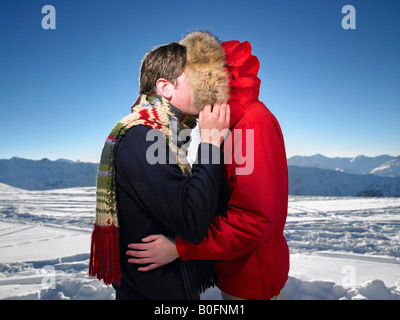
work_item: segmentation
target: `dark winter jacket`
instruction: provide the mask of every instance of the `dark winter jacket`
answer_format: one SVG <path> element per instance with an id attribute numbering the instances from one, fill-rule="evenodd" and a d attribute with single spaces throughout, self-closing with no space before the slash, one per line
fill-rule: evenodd
<path id="1" fill-rule="evenodd" d="M 141 266 L 129 263 L 126 253 L 128 244 L 135 243 L 140 243 L 142 238 L 154 234 L 162 234 L 173 237 L 178 236 L 193 243 L 200 243 L 206 235 L 210 224 L 215 215 L 218 201 L 218 195 L 223 182 L 223 165 L 218 163 L 212 163 L 211 158 L 213 152 L 221 153 L 220 149 L 210 144 L 199 144 L 199 155 L 201 156 L 202 146 L 208 148 L 210 159 L 207 164 L 193 164 L 191 176 L 183 175 L 177 164 L 150 164 L 146 156 L 149 147 L 154 146 L 155 141 L 146 141 L 146 136 L 150 128 L 142 125 L 138 125 L 129 130 L 126 136 L 122 139 L 117 151 L 116 164 L 117 199 L 120 229 L 120 240 L 121 287 L 114 285 L 119 298 L 132 299 L 188 299 L 183 283 L 184 279 L 181 270 L 181 264 L 185 263 L 178 259 L 171 263 L 151 271 L 141 272 L 136 269 Z M 166 154 L 166 159 L 169 159 L 169 147 L 165 142 Z M 165 139 L 161 132 L 157 131 L 158 139 Z"/>

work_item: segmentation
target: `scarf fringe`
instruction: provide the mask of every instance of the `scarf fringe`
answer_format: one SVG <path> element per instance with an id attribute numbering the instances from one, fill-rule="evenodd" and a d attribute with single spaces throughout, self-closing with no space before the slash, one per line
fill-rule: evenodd
<path id="1" fill-rule="evenodd" d="M 183 277 L 185 290 L 190 300 L 197 300 L 200 298 L 200 294 L 205 292 L 209 288 L 217 285 L 218 279 L 215 269 L 215 261 L 209 260 L 191 260 L 187 261 L 182 261 L 181 266 L 181 272 Z"/>
<path id="2" fill-rule="evenodd" d="M 119 259 L 119 228 L 112 225 L 106 226 L 99 226 L 95 224 L 92 234 L 91 245 L 91 251 L 89 263 L 89 276 L 96 277 L 100 280 L 103 280 L 106 285 L 110 285 L 113 281 L 120 287 L 120 277 L 121 275 Z"/>

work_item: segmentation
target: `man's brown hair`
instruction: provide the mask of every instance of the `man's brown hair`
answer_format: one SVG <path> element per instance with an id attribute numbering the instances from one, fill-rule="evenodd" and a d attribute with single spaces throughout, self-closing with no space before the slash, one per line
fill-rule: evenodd
<path id="1" fill-rule="evenodd" d="M 171 82 L 176 87 L 178 77 L 183 73 L 186 63 L 186 47 L 178 43 L 174 42 L 164 45 L 158 46 L 146 54 L 143 59 L 140 71 L 140 77 L 139 81 L 140 85 L 140 94 L 149 94 L 156 90 L 156 83 L 158 79 L 163 78 Z"/>

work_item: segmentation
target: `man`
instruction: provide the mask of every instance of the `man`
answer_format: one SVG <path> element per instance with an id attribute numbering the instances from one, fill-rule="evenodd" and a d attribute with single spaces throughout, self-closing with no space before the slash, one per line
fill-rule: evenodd
<path id="1" fill-rule="evenodd" d="M 92 239 L 89 274 L 103 280 L 107 284 L 113 283 L 117 299 L 197 299 L 201 291 L 215 283 L 213 264 L 206 261 L 188 262 L 177 260 L 148 274 L 140 273 L 136 266 L 128 263 L 125 253 L 128 244 L 154 233 L 161 233 L 173 237 L 179 237 L 198 244 L 204 237 L 216 211 L 219 190 L 222 183 L 222 163 L 210 161 L 212 155 L 220 152 L 220 146 L 225 136 L 220 132 L 228 131 L 230 111 L 226 103 L 228 91 L 228 81 L 223 50 L 219 42 L 210 35 L 201 33 L 192 35 L 190 44 L 184 45 L 173 43 L 155 48 L 144 57 L 140 73 L 140 96 L 132 108 L 132 113 L 117 123 L 106 141 L 102 154 L 98 174 L 96 200 L 96 218 Z M 195 126 L 198 114 L 200 128 L 208 130 L 208 134 L 202 135 L 198 152 L 199 162 L 191 167 L 186 158 L 187 142 L 182 140 L 181 133 Z M 193 68 L 198 68 L 199 59 L 205 70 L 214 69 L 214 75 L 201 76 L 192 74 Z M 196 99 L 199 87 L 201 91 L 201 98 Z"/>
<path id="2" fill-rule="evenodd" d="M 257 75 L 259 68 L 259 60 L 251 54 L 251 45 L 247 42 L 229 41 L 223 43 L 230 76 L 230 96 L 231 116 L 230 125 L 232 141 L 224 143 L 225 162 L 224 171 L 231 193 L 225 214 L 215 217 L 205 238 L 199 245 L 177 237 L 175 243 L 161 235 L 152 235 L 141 240 L 145 243 L 138 243 L 129 245 L 128 255 L 132 257 L 129 262 L 139 264 L 143 262 L 140 258 L 146 257 L 146 263 L 154 263 L 138 269 L 142 271 L 153 270 L 164 263 L 172 261 L 179 256 L 182 260 L 199 259 L 210 259 L 217 260 L 216 269 L 219 280 L 218 284 L 224 299 L 282 299 L 281 291 L 287 281 L 289 268 L 289 251 L 283 232 L 287 214 L 288 192 L 288 178 L 286 157 L 283 137 L 277 120 L 258 98 L 260 81 Z"/>

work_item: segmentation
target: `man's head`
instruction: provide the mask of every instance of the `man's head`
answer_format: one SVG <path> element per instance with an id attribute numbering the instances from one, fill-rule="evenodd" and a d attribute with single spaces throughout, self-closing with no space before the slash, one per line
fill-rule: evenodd
<path id="1" fill-rule="evenodd" d="M 148 94 L 155 91 L 164 97 L 185 114 L 195 116 L 200 112 L 205 105 L 218 103 L 227 101 L 229 97 L 228 81 L 228 74 L 225 67 L 225 58 L 223 49 L 219 41 L 210 34 L 206 32 L 193 32 L 184 37 L 180 43 L 172 43 L 157 47 L 145 55 L 142 64 L 140 72 L 140 94 Z"/>
<path id="2" fill-rule="evenodd" d="M 187 52 L 186 47 L 178 43 L 171 43 L 164 45 L 158 46 L 146 54 L 142 62 L 140 73 L 140 94 L 149 94 L 152 92 L 156 92 L 161 95 L 169 101 L 176 107 L 186 114 L 195 116 L 200 112 L 193 105 L 191 98 L 190 87 L 187 81 L 186 74 L 184 73 L 186 62 Z"/>
<path id="3" fill-rule="evenodd" d="M 146 54 L 143 59 L 140 72 L 140 94 L 149 94 L 156 90 L 156 83 L 158 79 L 163 78 L 176 85 L 178 77 L 183 73 L 186 63 L 186 47 L 178 43 L 170 43 L 170 44 L 159 46 L 155 48 Z"/>

